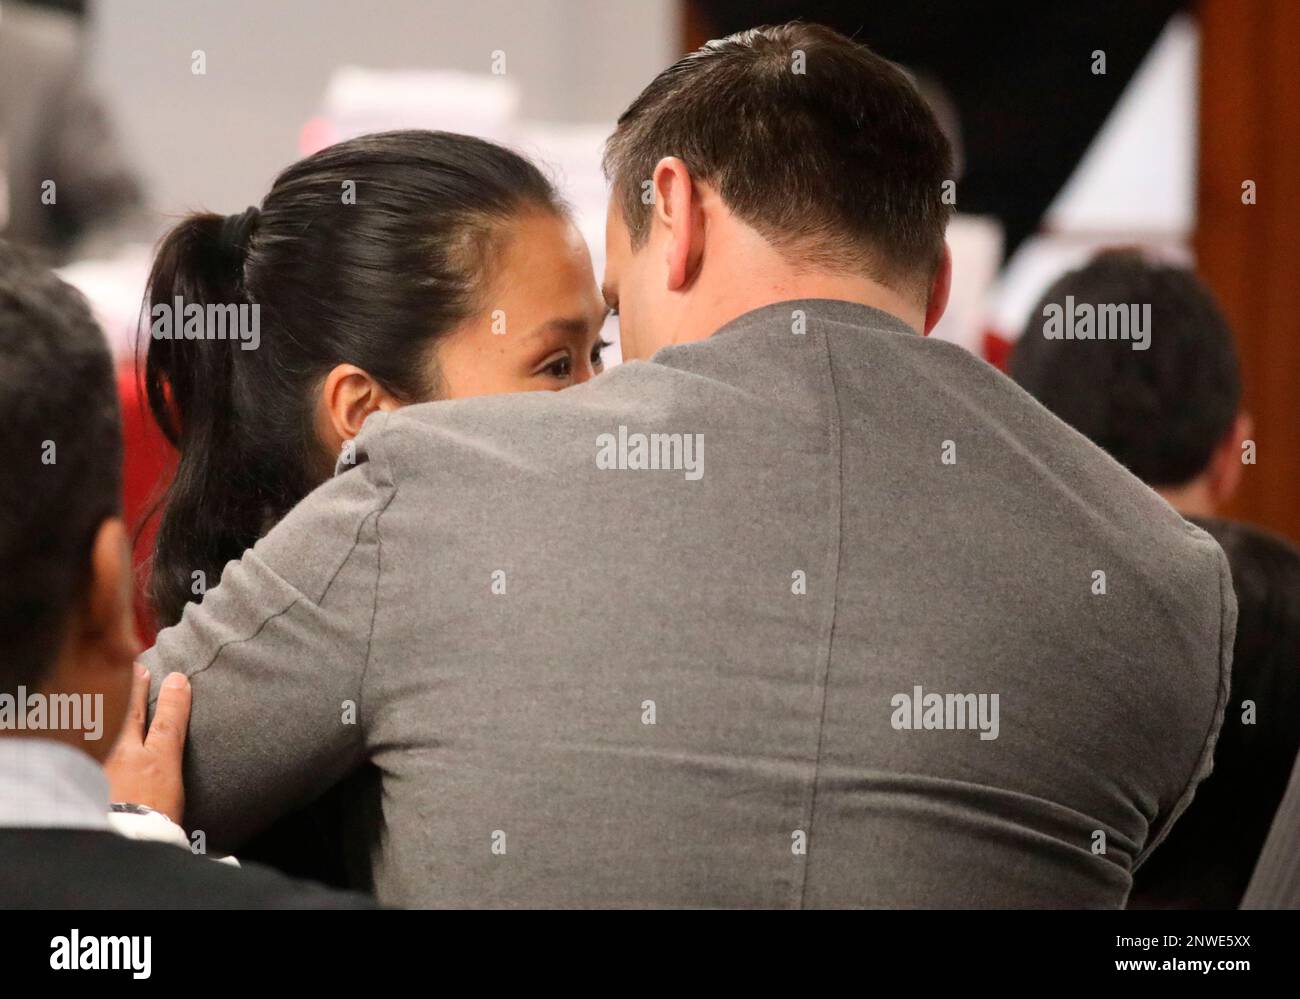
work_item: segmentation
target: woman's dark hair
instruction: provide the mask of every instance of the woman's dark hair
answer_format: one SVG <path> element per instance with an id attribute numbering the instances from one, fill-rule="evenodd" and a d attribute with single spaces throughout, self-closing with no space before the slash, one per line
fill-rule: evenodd
<path id="1" fill-rule="evenodd" d="M 285 169 L 259 207 L 235 216 L 193 214 L 170 231 L 159 247 L 149 280 L 149 317 L 171 310 L 176 300 L 203 307 L 257 306 L 260 315 L 257 339 L 184 339 L 178 314 L 171 340 L 150 327 L 145 380 L 149 407 L 180 455 L 176 472 L 165 495 L 151 571 L 150 590 L 160 627 L 175 623 L 190 599 L 196 570 L 213 586 L 227 561 L 238 558 L 277 520 L 330 474 L 332 463 L 314 432 L 314 397 L 321 380 L 338 363 L 354 363 L 402 401 L 420 401 L 438 394 L 429 348 L 478 309 L 488 257 L 508 222 L 531 209 L 565 211 L 552 185 L 533 164 L 511 151 L 476 138 L 441 132 L 400 131 L 365 136 L 333 145 Z"/>

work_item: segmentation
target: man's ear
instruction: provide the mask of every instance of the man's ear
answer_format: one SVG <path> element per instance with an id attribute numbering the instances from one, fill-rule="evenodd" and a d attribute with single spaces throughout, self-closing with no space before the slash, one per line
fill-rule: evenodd
<path id="1" fill-rule="evenodd" d="M 698 270 L 703 253 L 704 223 L 699 187 L 694 183 L 684 162 L 679 157 L 664 157 L 656 165 L 652 179 L 654 196 L 654 219 L 666 232 L 665 253 L 667 268 L 667 289 L 678 292 L 689 284 Z"/>
<path id="2" fill-rule="evenodd" d="M 1238 413 L 1229 432 L 1214 453 L 1209 468 L 1209 478 L 1210 498 L 1216 510 L 1226 504 L 1237 491 L 1244 473 L 1244 465 L 1242 461 L 1242 443 L 1253 436 L 1253 420 L 1245 411 Z"/>
<path id="3" fill-rule="evenodd" d="M 368 415 L 377 410 L 390 410 L 398 407 L 399 401 L 383 388 L 369 373 L 351 364 L 341 364 L 334 367 L 325 378 L 321 388 L 319 429 L 331 454 L 338 452 L 346 441 L 356 437 Z"/>
<path id="4" fill-rule="evenodd" d="M 951 290 L 952 264 L 950 248 L 945 240 L 942 258 L 933 280 L 926 309 L 923 334 L 929 335 L 941 319 L 947 307 Z"/>
<path id="5" fill-rule="evenodd" d="M 80 643 L 94 643 L 103 650 L 102 660 L 110 663 L 129 662 L 140 652 L 140 644 L 135 630 L 131 550 L 123 521 L 116 516 L 101 522 L 93 542 L 90 562 L 91 572 L 84 612 L 76 639 Z"/>

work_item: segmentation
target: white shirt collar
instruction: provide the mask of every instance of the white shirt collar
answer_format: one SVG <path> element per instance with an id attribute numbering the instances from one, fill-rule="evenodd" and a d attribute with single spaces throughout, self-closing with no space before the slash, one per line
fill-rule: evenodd
<path id="1" fill-rule="evenodd" d="M 85 752 L 48 738 L 17 736 L 0 736 L 0 827 L 92 829 L 108 830 L 109 786 L 101 765 Z"/>

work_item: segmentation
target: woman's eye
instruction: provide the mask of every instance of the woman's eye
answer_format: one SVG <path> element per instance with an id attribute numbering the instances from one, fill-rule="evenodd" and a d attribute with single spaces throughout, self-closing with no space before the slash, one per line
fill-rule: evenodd
<path id="1" fill-rule="evenodd" d="M 593 366 L 599 366 L 603 364 L 603 351 L 612 345 L 609 341 L 599 340 L 593 348 L 591 359 Z"/>
<path id="2" fill-rule="evenodd" d="M 543 372 L 556 378 L 561 379 L 566 379 L 570 377 L 572 369 L 572 364 L 569 357 L 566 355 L 557 359 L 544 367 Z"/>

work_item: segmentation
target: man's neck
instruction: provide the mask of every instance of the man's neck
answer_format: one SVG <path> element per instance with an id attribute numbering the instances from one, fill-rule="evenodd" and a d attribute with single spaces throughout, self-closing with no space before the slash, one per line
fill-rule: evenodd
<path id="1" fill-rule="evenodd" d="M 1213 517 L 1217 513 L 1208 484 L 1202 479 L 1198 478 L 1182 486 L 1156 488 L 1156 492 L 1181 514 L 1185 517 Z"/>
<path id="2" fill-rule="evenodd" d="M 696 303 L 688 310 L 674 342 L 681 343 L 704 339 L 740 316 L 766 306 L 787 301 L 814 299 L 829 299 L 859 304 L 890 313 L 919 333 L 924 331 L 925 305 L 861 274 L 832 272 L 794 266 L 751 230 L 737 234 L 738 238 L 728 241 L 728 250 L 707 262 L 700 275 Z"/>

